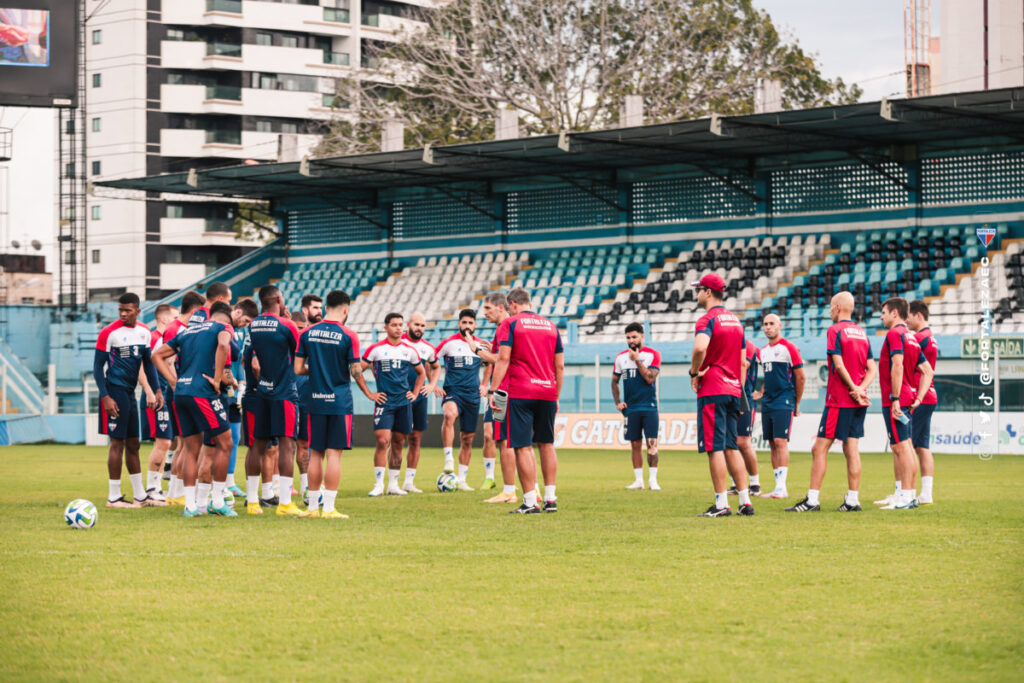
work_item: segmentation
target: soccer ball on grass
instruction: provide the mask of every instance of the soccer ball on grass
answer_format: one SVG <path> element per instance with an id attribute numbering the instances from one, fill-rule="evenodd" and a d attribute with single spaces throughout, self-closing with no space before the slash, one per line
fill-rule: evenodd
<path id="1" fill-rule="evenodd" d="M 75 499 L 68 504 L 64 511 L 64 519 L 68 526 L 74 529 L 87 529 L 91 528 L 95 525 L 97 518 L 97 509 L 93 503 L 84 499 Z"/>
<path id="2" fill-rule="evenodd" d="M 437 477 L 436 485 L 439 492 L 449 492 L 457 490 L 458 481 L 456 477 L 453 473 L 442 473 Z"/>

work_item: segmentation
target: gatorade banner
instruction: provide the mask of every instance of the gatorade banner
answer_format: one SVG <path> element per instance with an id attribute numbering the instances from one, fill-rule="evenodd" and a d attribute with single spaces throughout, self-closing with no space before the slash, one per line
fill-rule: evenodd
<path id="1" fill-rule="evenodd" d="M 623 437 L 625 421 L 624 416 L 618 413 L 558 413 L 555 422 L 555 448 L 607 449 L 620 450 L 630 445 Z M 660 413 L 659 439 L 660 447 L 665 449 L 697 451 L 697 413 Z"/>

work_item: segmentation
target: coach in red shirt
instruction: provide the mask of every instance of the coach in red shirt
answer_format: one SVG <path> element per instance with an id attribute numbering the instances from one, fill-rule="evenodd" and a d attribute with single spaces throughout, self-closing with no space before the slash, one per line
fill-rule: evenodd
<path id="1" fill-rule="evenodd" d="M 715 273 L 710 273 L 690 285 L 697 288 L 697 303 L 707 311 L 697 322 L 690 375 L 692 384 L 698 395 L 698 448 L 707 453 L 715 492 L 715 503 L 699 516 L 718 517 L 731 515 L 727 500 L 727 469 L 734 479 L 739 496 L 739 514 L 747 516 L 755 514 L 750 499 L 745 466 L 737 447 L 737 428 L 744 382 L 745 338 L 742 322 L 722 305 L 726 287 L 724 279 Z"/>
<path id="2" fill-rule="evenodd" d="M 501 323 L 496 336 L 499 351 L 497 364 L 491 378 L 489 397 L 493 409 L 494 393 L 507 376 L 508 403 L 507 408 L 508 444 L 515 452 L 520 481 L 524 491 L 523 504 L 511 513 L 534 514 L 541 512 L 536 499 L 536 465 L 532 444 L 538 445 L 545 484 L 543 508 L 545 512 L 557 512 L 555 481 L 557 469 L 557 457 L 554 445 L 554 422 L 563 381 L 564 357 L 561 339 L 555 323 L 531 311 L 530 294 L 518 286 L 509 292 L 507 299 L 510 316 Z"/>

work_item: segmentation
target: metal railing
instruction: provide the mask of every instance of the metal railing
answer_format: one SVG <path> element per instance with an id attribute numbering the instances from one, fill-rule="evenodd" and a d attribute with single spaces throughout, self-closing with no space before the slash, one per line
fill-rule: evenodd
<path id="1" fill-rule="evenodd" d="M 231 233 L 235 232 L 234 231 L 235 220 L 228 218 L 209 218 L 205 220 L 204 232 Z"/>
<path id="2" fill-rule="evenodd" d="M 206 86 L 206 100 L 218 99 L 222 100 L 241 101 L 241 87 L 234 86 L 212 85 Z"/>
<path id="3" fill-rule="evenodd" d="M 350 11 L 347 9 L 325 7 L 323 14 L 324 21 L 343 23 L 350 23 Z"/>
<path id="4" fill-rule="evenodd" d="M 206 0 L 206 11 L 220 11 L 241 14 L 242 12 L 242 0 Z"/>
<path id="5" fill-rule="evenodd" d="M 238 57 L 242 57 L 242 45 L 223 42 L 208 42 L 206 45 L 206 52 L 207 56 L 215 56 Z"/>
<path id="6" fill-rule="evenodd" d="M 214 143 L 240 145 L 241 143 L 241 132 L 233 130 L 211 129 L 213 130 L 206 130 L 206 144 Z"/>
<path id="7" fill-rule="evenodd" d="M 345 52 L 334 52 L 325 50 L 323 53 L 323 58 L 324 64 L 337 65 L 343 65 L 348 66 L 350 63 L 350 54 Z"/>
<path id="8" fill-rule="evenodd" d="M 364 14 L 361 18 L 361 23 L 368 26 L 375 27 L 379 27 L 380 23 L 380 15 L 376 14 Z"/>

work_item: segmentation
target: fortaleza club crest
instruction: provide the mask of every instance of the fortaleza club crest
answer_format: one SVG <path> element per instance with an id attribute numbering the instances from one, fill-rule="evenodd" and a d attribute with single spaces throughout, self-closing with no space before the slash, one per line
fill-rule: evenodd
<path id="1" fill-rule="evenodd" d="M 988 248 L 993 239 L 996 234 L 996 229 L 989 227 L 981 227 L 976 229 L 977 236 L 984 247 Z"/>

